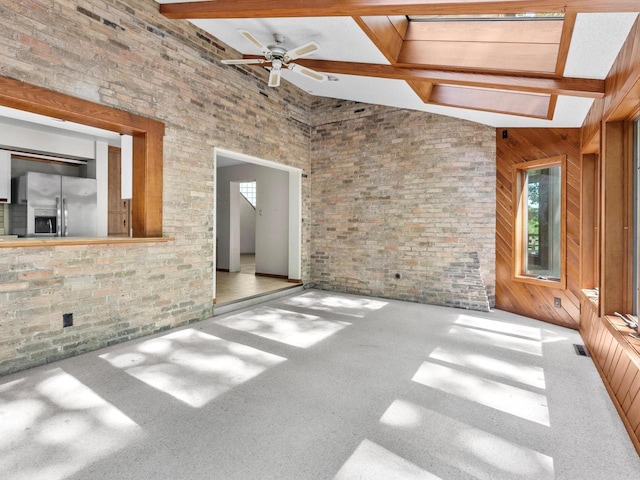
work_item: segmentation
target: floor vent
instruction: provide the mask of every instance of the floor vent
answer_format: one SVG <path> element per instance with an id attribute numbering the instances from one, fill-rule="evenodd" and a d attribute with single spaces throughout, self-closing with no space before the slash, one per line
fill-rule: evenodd
<path id="1" fill-rule="evenodd" d="M 573 345 L 577 355 L 582 356 L 590 357 L 590 356 L 584 345 L 576 344 Z"/>

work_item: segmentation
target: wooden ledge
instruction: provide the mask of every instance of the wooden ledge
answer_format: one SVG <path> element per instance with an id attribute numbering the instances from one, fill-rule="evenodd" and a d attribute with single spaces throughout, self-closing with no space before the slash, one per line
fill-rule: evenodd
<path id="1" fill-rule="evenodd" d="M 582 293 L 584 297 L 585 298 L 590 301 L 592 305 L 596 307 L 596 313 L 599 303 L 599 293 L 597 290 L 593 289 L 582 289 Z"/>
<path id="2" fill-rule="evenodd" d="M 640 369 L 640 340 L 630 336 L 630 334 L 636 332 L 624 324 L 622 320 L 615 316 L 605 316 L 602 320 L 606 328 L 610 331 L 614 338 L 620 346 L 627 354 L 636 367 L 636 368 Z"/>
<path id="3" fill-rule="evenodd" d="M 7 240 L 0 241 L 0 248 L 21 248 L 66 246 L 99 245 L 139 244 L 152 243 L 164 243 L 174 241 L 176 237 L 149 237 L 145 238 L 117 237 L 102 237 L 98 238 L 24 238 L 16 240 L 6 241 Z"/>

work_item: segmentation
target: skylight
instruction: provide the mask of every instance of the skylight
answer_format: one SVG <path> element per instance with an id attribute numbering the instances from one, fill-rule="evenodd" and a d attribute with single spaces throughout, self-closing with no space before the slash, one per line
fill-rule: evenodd
<path id="1" fill-rule="evenodd" d="M 564 13 L 519 13 L 515 14 L 471 14 L 449 15 L 410 15 L 406 17 L 413 22 L 430 22 L 453 21 L 520 21 L 543 20 L 564 20 Z"/>

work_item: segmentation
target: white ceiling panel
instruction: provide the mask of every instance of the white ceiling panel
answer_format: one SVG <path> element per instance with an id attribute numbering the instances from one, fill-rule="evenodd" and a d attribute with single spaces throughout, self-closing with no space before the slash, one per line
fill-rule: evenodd
<path id="1" fill-rule="evenodd" d="M 261 55 L 260 50 L 242 36 L 237 30 L 247 30 L 266 46 L 274 43 L 274 34 L 284 36 L 283 46 L 287 49 L 293 48 L 313 40 L 320 44 L 320 50 L 316 53 L 312 54 L 308 58 L 350 62 L 359 62 L 389 64 L 389 63 L 351 17 L 318 17 L 314 18 L 279 18 L 255 19 L 191 20 L 193 24 L 201 28 L 243 54 Z"/>
<path id="2" fill-rule="evenodd" d="M 577 14 L 572 40 L 567 59 L 564 76 L 578 78 L 605 79 L 612 66 L 638 15 L 637 13 L 612 13 L 584 14 Z"/>

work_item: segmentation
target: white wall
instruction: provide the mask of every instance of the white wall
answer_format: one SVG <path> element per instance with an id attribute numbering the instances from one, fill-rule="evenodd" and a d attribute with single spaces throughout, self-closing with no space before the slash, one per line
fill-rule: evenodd
<path id="1" fill-rule="evenodd" d="M 52 154 L 72 158 L 93 159 L 95 154 L 95 142 L 92 140 L 39 130 L 35 127 L 31 129 L 5 123 L 0 123 L 0 148 L 13 149 L 35 153 Z"/>
<path id="2" fill-rule="evenodd" d="M 249 201 L 240 194 L 241 196 L 239 200 L 240 204 L 240 254 L 255 254 L 256 243 L 255 239 L 256 235 L 256 210 Z"/>
<path id="3" fill-rule="evenodd" d="M 97 178 L 97 198 L 96 221 L 96 234 L 99 238 L 108 236 L 108 145 L 107 141 L 95 141 L 95 161 L 89 161 L 88 163 L 95 171 L 94 175 L 88 175 L 88 178 Z"/>
<path id="4" fill-rule="evenodd" d="M 240 250 L 239 238 L 236 239 L 235 229 L 238 228 L 239 237 L 239 220 L 237 228 L 229 213 L 232 206 L 238 202 L 230 196 L 230 185 L 234 182 L 256 181 L 257 198 L 256 219 L 256 272 L 268 274 L 288 276 L 289 264 L 289 172 L 250 164 L 217 168 L 217 224 L 218 268 L 231 270 L 230 266 L 233 262 L 229 255 Z M 233 244 L 237 241 L 237 247 Z"/>

